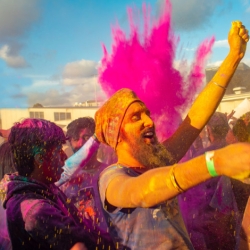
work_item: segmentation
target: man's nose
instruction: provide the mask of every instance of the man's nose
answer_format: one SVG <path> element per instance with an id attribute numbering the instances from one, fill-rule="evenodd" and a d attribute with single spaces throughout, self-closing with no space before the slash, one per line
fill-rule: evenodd
<path id="1" fill-rule="evenodd" d="M 146 115 L 148 114 L 143 114 L 144 127 L 153 127 L 154 125 L 154 123 L 150 116 Z"/>

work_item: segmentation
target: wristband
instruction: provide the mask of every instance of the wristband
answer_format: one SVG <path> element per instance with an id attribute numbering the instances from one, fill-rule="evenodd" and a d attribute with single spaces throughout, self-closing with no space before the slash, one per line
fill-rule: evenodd
<path id="1" fill-rule="evenodd" d="M 217 172 L 216 172 L 213 159 L 214 155 L 214 151 L 209 151 L 205 153 L 205 157 L 206 161 L 207 169 L 209 173 L 212 177 L 218 176 Z"/>

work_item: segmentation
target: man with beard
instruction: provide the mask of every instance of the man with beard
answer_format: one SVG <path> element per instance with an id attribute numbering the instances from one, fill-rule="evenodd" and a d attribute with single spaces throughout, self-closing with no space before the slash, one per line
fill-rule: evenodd
<path id="1" fill-rule="evenodd" d="M 96 113 L 96 135 L 98 140 L 109 145 L 116 150 L 118 162 L 104 170 L 99 177 L 99 190 L 106 217 L 109 222 L 110 232 L 118 249 L 193 249 L 193 248 L 180 215 L 176 197 L 180 193 L 214 176 L 220 175 L 235 176 L 241 174 L 241 178 L 248 177 L 250 165 L 250 144 L 234 144 L 222 149 L 208 152 L 205 157 L 203 155 L 182 164 L 175 164 L 180 160 L 209 119 L 217 107 L 234 72 L 245 52 L 248 33 L 240 22 L 233 22 L 229 34 L 230 52 L 211 81 L 195 101 L 186 118 L 173 135 L 161 145 L 158 141 L 155 132 L 155 128 L 148 109 L 142 101 L 138 98 L 134 92 L 128 89 L 122 89 L 116 92 Z M 163 167 L 174 164 L 170 167 Z"/>

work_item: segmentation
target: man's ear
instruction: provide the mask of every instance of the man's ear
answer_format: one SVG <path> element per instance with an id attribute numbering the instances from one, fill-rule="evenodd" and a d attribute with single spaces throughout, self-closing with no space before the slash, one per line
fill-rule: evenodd
<path id="1" fill-rule="evenodd" d="M 34 157 L 35 163 L 37 166 L 41 166 L 43 162 L 43 159 L 41 153 L 37 153 L 37 155 L 36 153 Z"/>

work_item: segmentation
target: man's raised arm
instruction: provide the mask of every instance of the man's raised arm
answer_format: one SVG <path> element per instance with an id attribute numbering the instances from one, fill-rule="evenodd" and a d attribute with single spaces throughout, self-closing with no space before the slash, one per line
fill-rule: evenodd
<path id="1" fill-rule="evenodd" d="M 164 145 L 172 155 L 174 160 L 169 163 L 173 164 L 177 162 L 182 158 L 208 121 L 218 106 L 233 75 L 237 67 L 244 55 L 246 50 L 246 46 L 249 39 L 248 31 L 240 21 L 234 21 L 228 35 L 228 40 L 230 48 L 229 53 L 212 79 L 196 99 L 191 108 L 186 118 L 176 131 L 170 138 L 163 142 Z"/>

